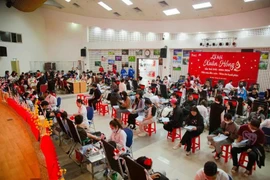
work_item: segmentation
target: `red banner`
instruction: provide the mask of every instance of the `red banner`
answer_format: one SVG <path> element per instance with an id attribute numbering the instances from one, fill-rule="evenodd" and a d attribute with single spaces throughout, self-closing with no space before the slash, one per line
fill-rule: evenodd
<path id="1" fill-rule="evenodd" d="M 211 78 L 213 82 L 212 84 L 214 85 L 220 80 L 224 80 L 226 84 L 229 80 L 233 80 L 233 86 L 237 86 L 239 81 L 246 81 L 249 85 L 257 82 L 259 61 L 260 57 L 260 53 L 252 53 L 230 52 L 191 52 L 189 62 L 189 71 L 190 75 L 196 75 L 194 76 L 200 75 L 201 82 L 205 82 L 206 78 Z"/>

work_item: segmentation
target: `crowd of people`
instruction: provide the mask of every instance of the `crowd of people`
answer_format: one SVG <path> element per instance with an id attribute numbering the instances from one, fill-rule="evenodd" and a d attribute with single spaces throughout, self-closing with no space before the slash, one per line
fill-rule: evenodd
<path id="1" fill-rule="evenodd" d="M 99 73 L 94 73 L 91 71 L 81 72 L 76 68 L 66 73 L 58 71 L 27 73 L 22 73 L 19 77 L 15 71 L 10 74 L 7 70 L 1 82 L 2 90 L 10 92 L 33 111 L 34 104 L 38 104 L 39 115 L 43 115 L 48 119 L 53 119 L 58 111 L 57 98 L 55 93 L 57 88 L 64 88 L 67 92 L 72 93 L 72 90 L 68 84 L 69 80 L 79 80 L 86 81 L 89 87 L 89 93 L 88 106 L 92 108 L 95 113 L 97 110 L 97 103 L 106 100 L 116 112 L 115 119 L 111 120 L 109 125 L 112 132 L 107 141 L 115 141 L 117 148 L 126 150 L 126 143 L 127 135 L 123 129 L 122 114 L 128 113 L 127 128 L 136 129 L 136 125 L 139 124 L 139 131 L 138 136 L 141 137 L 148 135 L 144 128 L 162 117 L 168 117 L 169 121 L 163 122 L 163 127 L 166 131 L 171 132 L 176 128 L 187 126 L 193 127 L 186 131 L 178 144 L 172 148 L 176 150 L 186 144 L 186 156 L 191 155 L 191 150 L 192 138 L 199 136 L 207 127 L 210 133 L 207 137 L 210 147 L 215 149 L 215 161 L 221 158 L 221 147 L 224 145 L 232 145 L 232 153 L 233 164 L 232 173 L 237 173 L 239 165 L 237 155 L 242 152 L 247 152 L 249 160 L 244 175 L 250 176 L 255 160 L 259 166 L 264 166 L 264 161 L 265 155 L 264 148 L 265 136 L 262 127 L 270 128 L 270 120 L 266 118 L 266 114 L 270 100 L 270 95 L 269 90 L 265 92 L 263 96 L 260 96 L 258 84 L 254 84 L 247 89 L 245 82 L 239 82 L 238 87 L 234 87 L 231 79 L 224 87 L 224 81 L 220 80 L 214 85 L 211 79 L 207 79 L 203 84 L 198 76 L 193 76 L 188 74 L 186 78 L 180 77 L 178 81 L 174 82 L 170 76 L 165 76 L 163 80 L 158 76 L 150 83 L 144 83 L 143 77 L 139 77 L 137 81 L 134 76 L 135 72 L 130 65 L 129 71 L 122 69 L 120 74 L 111 72 L 105 73 L 103 67 L 99 67 Z M 74 114 L 74 122 L 79 135 L 82 141 L 89 143 L 96 142 L 106 139 L 105 135 L 100 132 L 91 132 L 90 127 L 90 123 L 87 117 L 87 105 L 84 105 L 85 101 L 78 99 L 76 102 L 78 109 L 78 113 Z M 199 170 L 196 175 L 196 180 L 204 179 L 207 177 L 220 177 L 216 179 L 230 179 L 230 177 L 213 162 L 207 162 L 203 169 Z M 261 105 L 253 112 L 251 106 L 255 100 L 261 100 L 267 106 Z M 150 170 L 152 165 L 146 167 L 144 163 L 146 157 L 137 158 L 137 163 L 141 164 L 146 170 Z M 170 98 L 166 102 L 161 91 L 161 85 L 166 85 L 166 92 Z M 246 115 L 241 126 L 235 123 L 235 117 Z M 63 111 L 61 117 L 66 127 L 67 112 Z M 214 138 L 221 135 L 227 136 L 227 138 L 217 142 Z M 152 179 L 157 179 L 161 177 L 152 171 L 151 175 Z M 235 99 L 238 105 L 234 106 L 230 100 Z M 109 86 L 109 90 L 103 91 L 102 86 Z M 42 85 L 47 85 L 47 90 L 43 92 Z M 137 117 L 144 115 L 141 121 L 137 121 Z M 134 80 L 139 85 L 135 88 Z M 245 145 L 239 146 L 242 142 L 244 141 Z M 198 94 L 197 98 L 193 98 L 195 94 Z M 166 113 L 168 108 L 171 109 Z"/>

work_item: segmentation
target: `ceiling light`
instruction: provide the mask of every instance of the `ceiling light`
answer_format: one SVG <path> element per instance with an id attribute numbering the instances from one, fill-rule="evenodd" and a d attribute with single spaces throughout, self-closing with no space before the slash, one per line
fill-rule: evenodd
<path id="1" fill-rule="evenodd" d="M 134 4 L 129 0 L 122 0 L 125 4 L 130 5 Z"/>
<path id="2" fill-rule="evenodd" d="M 180 14 L 179 10 L 176 8 L 172 9 L 162 11 L 168 16 L 173 15 Z"/>
<path id="3" fill-rule="evenodd" d="M 101 1 L 99 2 L 98 3 L 98 4 L 107 10 L 110 11 L 112 10 L 112 8 L 108 6 L 108 5 Z"/>
<path id="4" fill-rule="evenodd" d="M 256 0 L 244 0 L 244 2 L 251 2 Z"/>
<path id="5" fill-rule="evenodd" d="M 66 2 L 70 2 L 72 0 L 65 0 Z"/>
<path id="6" fill-rule="evenodd" d="M 192 5 L 195 10 L 200 9 L 209 8 L 213 7 L 212 6 L 210 2 L 206 2 L 204 3 L 196 4 Z"/>

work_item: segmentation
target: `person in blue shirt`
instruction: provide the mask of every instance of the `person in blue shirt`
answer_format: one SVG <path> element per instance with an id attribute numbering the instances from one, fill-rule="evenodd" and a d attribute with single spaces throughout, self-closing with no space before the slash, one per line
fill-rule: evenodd
<path id="1" fill-rule="evenodd" d="M 131 65 L 128 71 L 128 77 L 129 77 L 133 79 L 134 77 L 135 72 L 133 68 L 132 67 Z"/>
<path id="2" fill-rule="evenodd" d="M 123 66 L 120 73 L 121 73 L 121 78 L 125 78 L 127 74 L 127 72 L 124 68 Z"/>
<path id="3" fill-rule="evenodd" d="M 243 104 L 242 106 L 243 101 L 246 101 L 247 99 L 247 92 L 245 88 L 242 83 L 240 83 L 238 88 L 237 89 L 237 98 L 238 104 L 236 114 L 240 115 L 241 117 L 243 114 Z"/>

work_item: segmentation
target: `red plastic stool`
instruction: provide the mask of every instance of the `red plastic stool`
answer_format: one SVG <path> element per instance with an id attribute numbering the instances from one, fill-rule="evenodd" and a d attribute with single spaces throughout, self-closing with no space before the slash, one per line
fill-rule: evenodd
<path id="1" fill-rule="evenodd" d="M 84 100 L 85 99 L 85 95 L 83 94 L 78 94 L 77 97 L 77 99 L 81 99 Z"/>
<path id="2" fill-rule="evenodd" d="M 129 117 L 130 112 L 124 112 L 126 113 L 122 113 L 122 121 L 126 126 L 128 119 L 128 115 Z"/>
<path id="3" fill-rule="evenodd" d="M 181 141 L 181 128 L 180 127 L 178 128 L 173 128 L 173 131 L 172 132 L 168 132 L 167 135 L 167 139 L 169 138 L 173 139 L 172 140 L 173 143 L 175 139 L 180 139 Z M 178 129 L 178 134 L 177 132 Z"/>
<path id="4" fill-rule="evenodd" d="M 145 127 L 145 131 L 149 133 L 148 134 L 150 137 L 152 133 L 156 133 L 156 122 L 155 121 L 153 122 L 150 124 L 149 123 L 147 127 Z M 152 124 L 154 124 L 154 126 L 152 129 Z"/>
<path id="5" fill-rule="evenodd" d="M 96 104 L 96 109 L 99 113 L 100 111 L 100 107 L 101 101 L 98 101 Z"/>
<path id="6" fill-rule="evenodd" d="M 221 151 L 222 149 L 221 154 L 222 152 L 221 157 L 224 158 L 225 162 L 226 163 L 227 163 L 229 158 L 232 158 L 231 153 L 232 146 L 230 145 L 225 145 L 221 146 Z M 214 155 L 217 156 L 217 153 Z"/>
<path id="7" fill-rule="evenodd" d="M 196 149 L 200 150 L 200 136 L 198 136 L 193 138 L 192 139 L 191 147 L 192 153 L 195 153 Z M 198 140 L 198 142 L 195 141 Z M 186 149 L 186 144 L 185 147 Z"/>
<path id="8" fill-rule="evenodd" d="M 99 106 L 99 114 L 102 114 L 104 117 L 107 112 L 109 115 L 109 108 L 108 104 L 104 104 L 100 103 Z"/>
<path id="9" fill-rule="evenodd" d="M 248 162 L 248 160 L 246 160 L 246 157 L 248 157 L 248 153 L 246 152 L 242 152 L 240 155 L 239 162 L 238 163 L 240 167 L 246 168 L 248 166 L 244 165 L 246 161 L 247 164 Z M 253 170 L 256 170 L 256 160 L 253 166 Z M 252 174 L 252 169 L 250 173 Z"/>
<path id="10" fill-rule="evenodd" d="M 112 112 L 111 116 L 112 118 L 116 118 L 116 110 L 113 106 L 112 108 Z"/>

